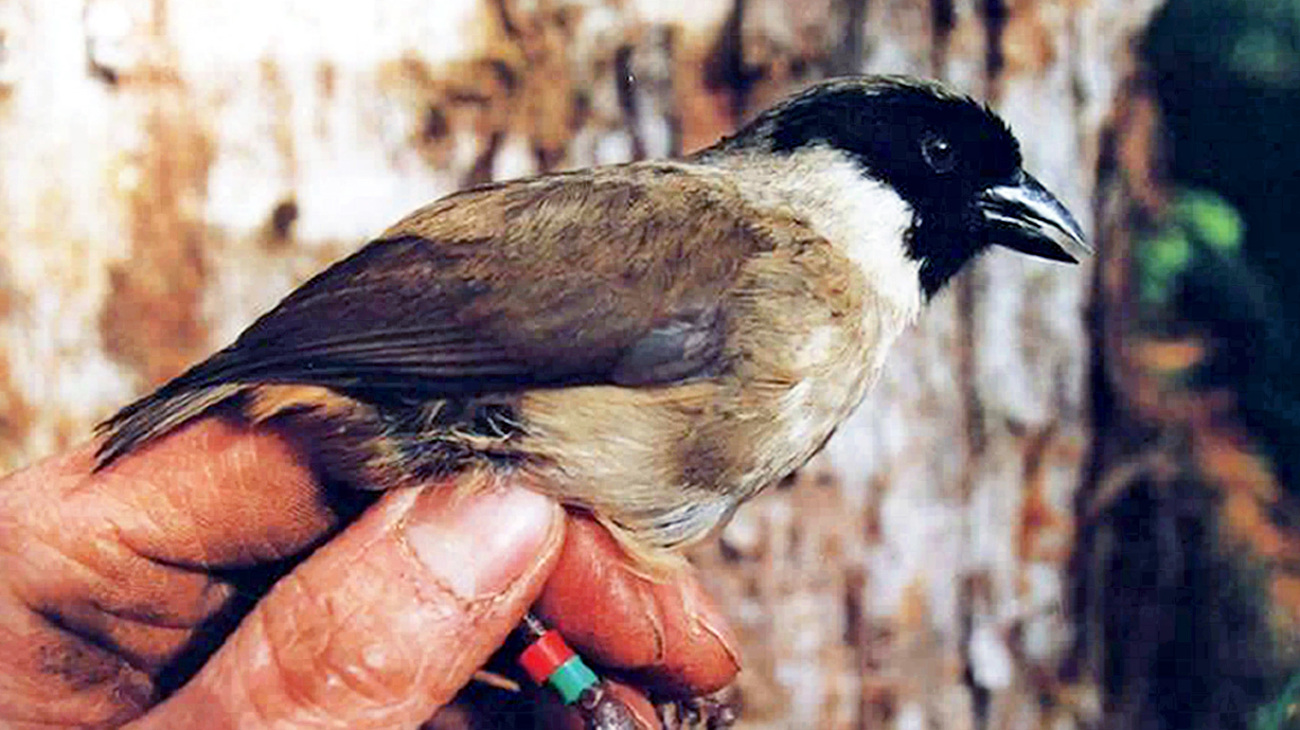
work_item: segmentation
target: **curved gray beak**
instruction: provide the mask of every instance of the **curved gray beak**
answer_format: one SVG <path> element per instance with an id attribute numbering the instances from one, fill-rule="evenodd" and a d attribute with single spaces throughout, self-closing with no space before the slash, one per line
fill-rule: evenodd
<path id="1" fill-rule="evenodd" d="M 1084 256 L 1092 253 L 1077 222 L 1067 209 L 1031 175 L 1022 172 L 1017 183 L 990 188 L 979 196 L 978 205 L 990 227 L 990 243 L 1004 246 L 1030 255 L 1063 262 L 1076 263 Z"/>

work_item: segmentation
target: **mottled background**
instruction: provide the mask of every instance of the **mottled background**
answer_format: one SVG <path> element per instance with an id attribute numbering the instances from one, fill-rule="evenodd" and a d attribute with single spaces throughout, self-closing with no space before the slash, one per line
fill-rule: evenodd
<path id="1" fill-rule="evenodd" d="M 1196 642 L 1163 620 L 1172 601 L 1200 600 L 1187 576 L 1125 556 L 1125 547 L 1164 534 L 1162 500 L 1187 472 L 1215 474 L 1239 488 L 1177 503 L 1200 526 L 1235 494 L 1247 544 L 1266 532 L 1285 544 L 1267 517 L 1271 477 L 1222 409 L 1200 397 L 1165 398 L 1158 373 L 1203 352 L 1199 339 L 1134 340 L 1133 248 L 1169 206 L 1157 96 L 1136 49 L 1158 0 L 391 0 L 376 4 L 295 0 L 0 0 L 0 467 L 13 468 L 87 438 L 94 422 L 228 341 L 292 287 L 416 206 L 467 184 L 575 166 L 676 154 L 708 144 L 755 110 L 809 80 L 847 72 L 906 72 L 940 77 L 992 103 L 1017 130 L 1030 169 L 1072 207 L 1099 248 L 1099 258 L 1073 269 L 995 252 L 944 294 L 897 349 L 877 390 L 808 470 L 746 509 L 696 560 L 741 633 L 746 669 L 737 688 L 747 728 L 1010 728 L 1154 727 L 1140 708 L 1156 705 L 1152 658 L 1126 654 L 1128 612 L 1152 606 L 1140 647 Z M 1132 494 L 1146 494 L 1148 512 L 1113 511 Z M 1190 594 L 1146 600 L 1161 580 Z M 1279 596 L 1287 578 L 1265 576 Z"/>

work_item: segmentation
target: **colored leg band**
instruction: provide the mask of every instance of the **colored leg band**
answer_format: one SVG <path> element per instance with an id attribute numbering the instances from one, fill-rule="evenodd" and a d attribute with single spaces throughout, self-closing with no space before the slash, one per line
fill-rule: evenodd
<path id="1" fill-rule="evenodd" d="M 548 684 L 559 694 L 566 705 L 570 705 L 578 701 L 583 691 L 597 684 L 598 680 L 596 676 L 585 664 L 581 658 L 575 655 L 556 670 L 548 680 Z"/>
<path id="2" fill-rule="evenodd" d="M 599 683 L 596 676 L 563 640 L 559 633 L 553 630 L 547 630 L 521 653 L 518 661 L 535 683 L 549 685 L 559 694 L 566 705 L 576 702 L 584 690 Z"/>

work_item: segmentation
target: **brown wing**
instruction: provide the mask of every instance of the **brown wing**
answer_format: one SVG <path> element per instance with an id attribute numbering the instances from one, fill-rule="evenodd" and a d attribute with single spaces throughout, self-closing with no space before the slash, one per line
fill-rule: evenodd
<path id="1" fill-rule="evenodd" d="M 444 395 L 585 383 L 650 384 L 685 379 L 714 366 L 725 333 L 720 301 L 746 258 L 773 245 L 725 189 L 672 166 L 648 164 L 553 176 L 486 187 L 450 196 L 414 213 L 363 249 L 311 279 L 255 323 L 231 345 L 109 421 L 106 453 L 120 452 L 182 422 L 168 403 L 191 410 L 207 401 L 195 395 L 236 384 L 276 382 L 322 385 L 377 399 L 424 399 Z"/>

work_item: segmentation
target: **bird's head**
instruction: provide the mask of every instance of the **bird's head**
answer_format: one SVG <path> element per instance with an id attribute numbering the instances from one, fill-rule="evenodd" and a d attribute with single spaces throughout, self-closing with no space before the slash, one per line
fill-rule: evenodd
<path id="1" fill-rule="evenodd" d="M 908 257 L 919 264 L 922 290 L 932 296 L 966 263 L 991 245 L 1001 245 L 1033 256 L 1073 263 L 1089 251 L 1080 227 L 1065 207 L 1023 168 L 1019 145 L 1008 126 L 988 107 L 931 81 L 893 76 L 840 78 L 820 83 L 770 109 L 714 148 L 720 151 L 760 150 L 784 156 L 821 148 L 836 151 L 856 163 L 862 175 L 891 188 L 911 208 L 913 220 L 903 242 Z"/>

